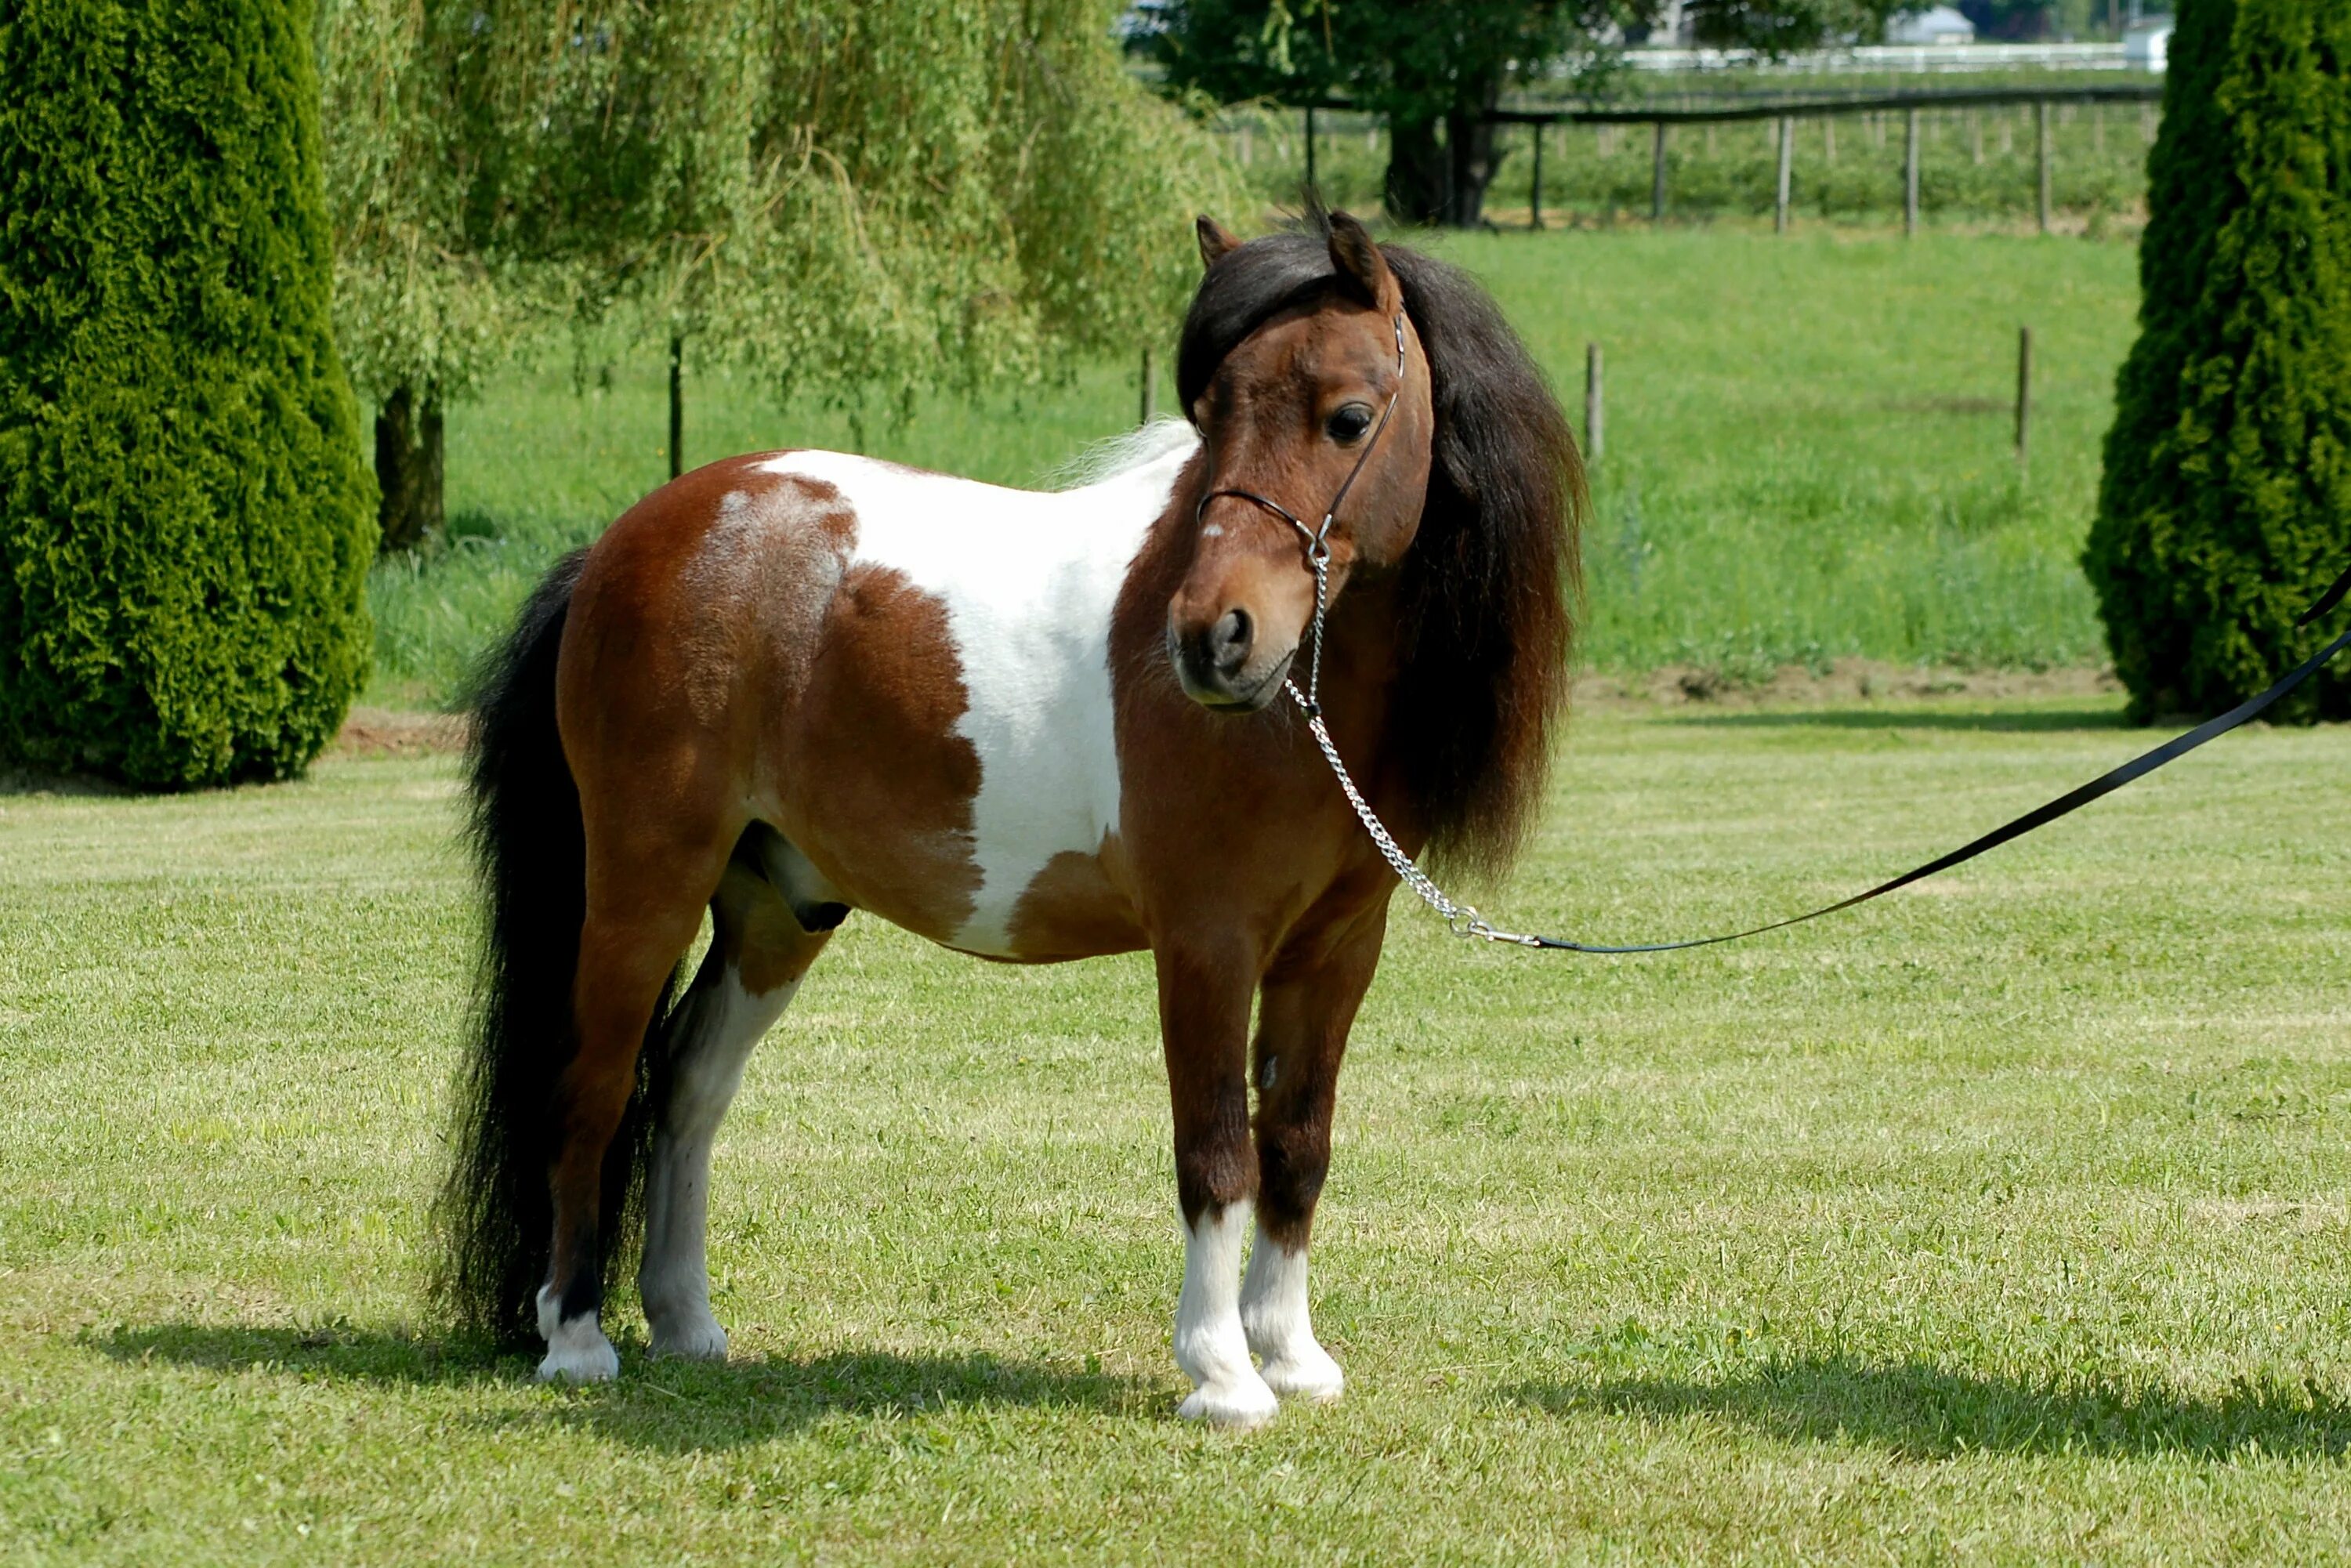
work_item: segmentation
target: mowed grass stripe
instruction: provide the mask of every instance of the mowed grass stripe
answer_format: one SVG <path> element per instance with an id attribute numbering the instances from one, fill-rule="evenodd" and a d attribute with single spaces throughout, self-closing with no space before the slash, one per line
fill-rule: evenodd
<path id="1" fill-rule="evenodd" d="M 616 1302 L 627 1370 L 611 1389 L 542 1390 L 527 1364 L 445 1341 L 420 1314 L 423 1207 L 463 1008 L 471 923 L 449 760 L 329 762 L 303 784 L 162 800 L 0 795 L 0 1047 L 14 1089 L 0 1113 L 0 1548 L 33 1561 L 1161 1560 L 1430 1560 L 2338 1559 L 2351 1543 L 2340 1457 L 2351 1436 L 2344 1245 L 2351 1219 L 2351 1009 L 2341 987 L 2351 867 L 2325 805 L 2351 756 L 2351 730 L 2247 732 L 1947 879 L 1808 928 L 1706 953 L 1605 961 L 1466 947 L 1402 904 L 1348 1067 L 1316 1261 L 1316 1324 L 1351 1375 L 1349 1398 L 1238 1442 L 1180 1426 L 1165 1339 L 1180 1262 L 1149 970 L 1141 957 L 1031 971 L 971 963 L 855 918 L 756 1061 L 719 1151 L 713 1275 L 737 1358 L 725 1369 L 646 1364 L 632 1302 Z M 1604 938 L 1687 935 L 1804 907 L 1924 858 L 2109 766 L 2149 739 L 2083 702 L 1579 716 L 1529 863 L 1482 904 L 1511 921 Z"/>

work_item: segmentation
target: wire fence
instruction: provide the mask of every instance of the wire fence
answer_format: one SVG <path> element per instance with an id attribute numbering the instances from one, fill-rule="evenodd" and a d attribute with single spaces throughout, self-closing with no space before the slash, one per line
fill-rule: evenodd
<path id="1" fill-rule="evenodd" d="M 2146 154 L 2158 129 L 2159 82 L 2045 82 L 1943 89 L 1693 95 L 1625 103 L 1511 107 L 1497 112 L 1497 171 L 1485 193 L 1486 221 L 1501 228 L 1771 216 L 1783 231 L 1801 218 L 1859 224 L 1898 214 L 1911 231 L 1930 221 L 2032 221 L 2040 229 L 2097 232 L 2143 213 Z M 1341 106 L 1238 105 L 1214 122 L 1256 190 L 1271 204 L 1294 201 L 1302 183 L 1312 182 L 1332 204 L 1365 211 L 1380 207 L 1387 160 L 1387 133 L 1378 117 Z"/>

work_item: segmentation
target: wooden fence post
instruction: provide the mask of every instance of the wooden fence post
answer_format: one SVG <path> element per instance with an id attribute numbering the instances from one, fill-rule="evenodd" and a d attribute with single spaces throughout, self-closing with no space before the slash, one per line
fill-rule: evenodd
<path id="1" fill-rule="evenodd" d="M 1602 457 L 1604 443 L 1604 417 L 1602 350 L 1598 342 L 1588 342 L 1586 362 L 1584 457 L 1587 465 L 1596 465 Z"/>
<path id="2" fill-rule="evenodd" d="M 1660 120 L 1654 124 L 1652 205 L 1652 223 L 1661 223 L 1665 214 L 1667 179 L 1667 123 Z"/>
<path id="3" fill-rule="evenodd" d="M 1305 183 L 1309 189 L 1317 188 L 1315 108 L 1309 104 L 1303 110 Z"/>
<path id="4" fill-rule="evenodd" d="M 2032 330 L 2029 326 L 2021 326 L 2019 331 L 2014 443 L 2017 460 L 2021 468 L 2026 464 L 2029 451 L 2029 423 L 2032 352 Z"/>
<path id="5" fill-rule="evenodd" d="M 1779 119 L 1777 155 L 1775 217 L 1775 233 L 1783 235 L 1788 232 L 1794 119 L 1784 115 Z"/>
<path id="6" fill-rule="evenodd" d="M 1919 111 L 1914 107 L 1906 111 L 1905 200 L 1905 237 L 1914 237 L 1917 230 L 1919 215 Z"/>
<path id="7" fill-rule="evenodd" d="M 1542 214 L 1542 158 L 1545 124 L 1538 120 L 1532 125 L 1532 172 L 1531 190 L 1531 228 L 1537 230 L 1544 228 Z"/>
<path id="8" fill-rule="evenodd" d="M 1141 352 L 1139 424 L 1150 424 L 1155 416 L 1155 355 L 1153 348 L 1145 344 Z"/>
<path id="9" fill-rule="evenodd" d="M 2037 204 L 2039 231 L 2045 235 L 2051 231 L 2053 183 L 2052 176 L 2053 155 L 2049 102 L 2043 99 L 2036 101 L 2038 182 L 2038 196 Z"/>
<path id="10" fill-rule="evenodd" d="M 669 476 L 674 480 L 683 473 L 684 406 L 683 402 L 683 336 L 674 332 L 669 344 L 668 365 L 668 398 Z"/>

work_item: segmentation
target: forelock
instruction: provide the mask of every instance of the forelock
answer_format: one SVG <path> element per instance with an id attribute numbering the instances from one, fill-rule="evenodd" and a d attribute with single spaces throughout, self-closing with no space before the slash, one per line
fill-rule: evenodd
<path id="1" fill-rule="evenodd" d="M 1179 342 L 1176 368 L 1177 398 L 1187 415 L 1224 360 L 1268 319 L 1293 305 L 1303 303 L 1332 287 L 1338 279 L 1330 256 L 1327 231 L 1277 233 L 1253 240 L 1228 254 L 1208 269 L 1188 311 Z"/>

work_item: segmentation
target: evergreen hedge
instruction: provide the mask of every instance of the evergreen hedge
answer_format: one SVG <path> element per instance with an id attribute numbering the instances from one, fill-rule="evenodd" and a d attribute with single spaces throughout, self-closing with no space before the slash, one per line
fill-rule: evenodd
<path id="1" fill-rule="evenodd" d="M 110 775 L 147 788 L 175 788 L 286 776 L 300 770 L 332 736 L 367 670 L 371 642 L 362 582 L 375 546 L 374 491 L 362 462 L 357 406 L 330 339 L 331 255 L 319 178 L 319 99 L 307 0 L 9 0 L 0 17 L 0 750 L 36 767 Z"/>
<path id="2" fill-rule="evenodd" d="M 2263 688 L 2324 641 L 2325 629 L 2294 630 L 2293 620 L 2351 559 L 2351 6 L 2339 0 L 2182 0 L 2170 51 L 2162 127 L 2149 160 L 2149 221 L 2141 244 L 2141 335 L 2118 374 L 2116 420 L 2107 438 L 2099 509 L 2085 557 L 2135 717 L 2216 713 Z M 2351 716 L 2351 669 L 2335 667 L 2314 679 L 2274 712 L 2295 720 Z"/>

